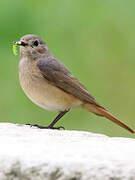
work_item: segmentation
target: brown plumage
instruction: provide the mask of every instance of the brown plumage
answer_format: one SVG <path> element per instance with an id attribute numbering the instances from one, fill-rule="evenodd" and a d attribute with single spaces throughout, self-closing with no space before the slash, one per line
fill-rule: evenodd
<path id="1" fill-rule="evenodd" d="M 50 110 L 59 111 L 60 113 L 55 119 L 49 126 L 44 128 L 52 128 L 55 129 L 54 124 L 68 111 L 73 108 L 81 107 L 86 109 L 91 112 L 97 115 L 105 117 L 112 121 L 131 132 L 134 133 L 135 131 L 117 119 L 113 116 L 103 107 L 98 103 L 97 103 L 95 99 L 88 91 L 70 72 L 57 58 L 52 55 L 45 43 L 42 39 L 35 35 L 26 35 L 21 38 L 21 43 L 15 42 L 16 45 L 20 45 L 20 54 L 19 73 L 19 77 L 21 85 L 24 91 L 31 100 L 42 108 Z M 37 127 L 43 128 L 37 125 Z"/>

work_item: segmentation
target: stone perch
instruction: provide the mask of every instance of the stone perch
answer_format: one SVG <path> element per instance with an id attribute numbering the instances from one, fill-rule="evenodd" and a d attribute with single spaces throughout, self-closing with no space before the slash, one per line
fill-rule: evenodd
<path id="1" fill-rule="evenodd" d="M 102 135 L 86 132 L 77 131 L 57 130 L 49 130 L 33 128 L 23 125 L 18 125 L 6 123 L 0 123 L 0 180 L 135 180 L 135 140 L 128 138 L 112 138 Z"/>

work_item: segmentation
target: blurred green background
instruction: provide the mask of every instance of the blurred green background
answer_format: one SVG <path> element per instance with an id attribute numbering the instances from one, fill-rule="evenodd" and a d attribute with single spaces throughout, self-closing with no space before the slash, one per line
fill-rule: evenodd
<path id="1" fill-rule="evenodd" d="M 52 53 L 60 59 L 71 71 L 87 88 L 100 104 L 104 106 L 113 114 L 131 127 L 135 128 L 135 41 L 135 0 L 84 0 L 40 0 L 36 1 L 32 0 L 27 1 L 9 0 L 1 0 L 0 3 L 0 74 L 0 122 L 7 122 L 24 124 L 28 123 L 44 125 L 48 125 L 58 113 L 45 111 L 34 104 L 27 98 L 20 87 L 18 79 L 18 68 L 19 54 L 16 58 L 12 52 L 12 42 L 15 40 L 19 40 L 21 36 L 31 33 L 41 36 L 47 43 Z M 61 125 L 68 129 L 90 131 L 98 133 L 103 133 L 110 136 L 119 136 L 134 137 L 134 136 L 105 118 L 98 117 L 84 110 L 75 109 L 63 117 L 57 125 Z"/>

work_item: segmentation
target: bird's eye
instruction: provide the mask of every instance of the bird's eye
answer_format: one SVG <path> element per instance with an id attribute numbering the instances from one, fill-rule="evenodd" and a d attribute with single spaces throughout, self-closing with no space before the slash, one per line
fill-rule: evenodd
<path id="1" fill-rule="evenodd" d="M 33 43 L 34 46 L 38 46 L 39 44 L 39 43 L 36 39 Z"/>

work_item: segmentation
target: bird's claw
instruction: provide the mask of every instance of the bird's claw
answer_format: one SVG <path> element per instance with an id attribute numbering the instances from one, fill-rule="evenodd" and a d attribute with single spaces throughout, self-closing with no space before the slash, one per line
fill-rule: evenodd
<path id="1" fill-rule="evenodd" d="M 35 124 L 34 125 L 30 124 L 25 124 L 28 125 L 31 127 L 36 127 L 40 129 L 52 129 L 61 130 L 61 129 L 65 130 L 66 129 L 62 126 L 57 127 L 49 126 L 42 126 Z"/>

